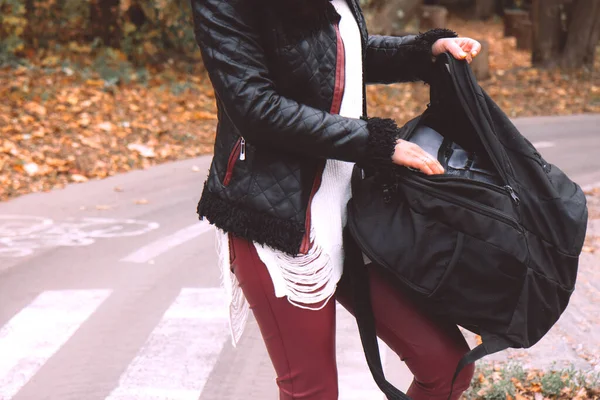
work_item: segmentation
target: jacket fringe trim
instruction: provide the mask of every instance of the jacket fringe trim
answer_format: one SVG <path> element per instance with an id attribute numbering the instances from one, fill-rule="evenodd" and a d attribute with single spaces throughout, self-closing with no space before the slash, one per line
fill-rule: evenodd
<path id="1" fill-rule="evenodd" d="M 248 209 L 241 205 L 224 199 L 209 190 L 205 184 L 202 195 L 197 207 L 197 211 L 200 220 L 207 219 L 209 223 L 224 231 L 262 245 L 266 245 L 291 255 L 297 255 L 300 251 L 300 247 L 305 231 L 304 224 L 289 220 L 277 218 L 269 214 Z"/>

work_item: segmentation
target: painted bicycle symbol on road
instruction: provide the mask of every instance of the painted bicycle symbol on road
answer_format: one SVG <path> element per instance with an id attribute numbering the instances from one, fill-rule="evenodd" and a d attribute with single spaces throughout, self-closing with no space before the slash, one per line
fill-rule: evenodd
<path id="1" fill-rule="evenodd" d="M 71 218 L 58 222 L 48 218 L 33 216 L 7 215 L 0 215 L 0 257 L 8 257 L 12 258 L 23 257 L 33 254 L 36 250 L 57 247 L 87 246 L 93 244 L 98 238 L 112 238 L 136 236 L 145 234 L 160 227 L 158 223 L 129 219 L 120 220 L 109 218 L 100 218 L 88 217 L 75 219 Z"/>

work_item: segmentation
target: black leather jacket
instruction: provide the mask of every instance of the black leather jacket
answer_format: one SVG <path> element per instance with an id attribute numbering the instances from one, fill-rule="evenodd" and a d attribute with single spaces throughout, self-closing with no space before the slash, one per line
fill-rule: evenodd
<path id="1" fill-rule="evenodd" d="M 363 104 L 363 116 L 359 119 L 338 116 L 344 86 L 344 50 L 338 27 L 339 15 L 327 0 L 191 0 L 196 37 L 206 69 L 214 87 L 218 111 L 218 120 L 214 156 L 198 207 L 198 214 L 225 231 L 292 254 L 305 253 L 309 248 L 310 203 L 319 186 L 326 158 L 355 162 L 368 167 L 390 165 L 397 135 L 397 126 L 392 119 L 367 118 L 366 95 Z M 432 67 L 431 45 L 439 38 L 457 36 L 451 31 L 438 29 L 414 36 L 395 37 L 368 35 L 364 19 L 357 0 L 347 0 L 360 29 L 363 61 L 363 80 L 365 84 L 426 80 Z"/>

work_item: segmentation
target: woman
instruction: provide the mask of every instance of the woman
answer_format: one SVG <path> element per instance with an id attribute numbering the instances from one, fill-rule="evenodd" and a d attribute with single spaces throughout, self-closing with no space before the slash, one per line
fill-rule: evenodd
<path id="1" fill-rule="evenodd" d="M 479 43 L 442 28 L 406 37 L 369 36 L 357 0 L 192 0 L 195 31 L 206 69 L 213 84 L 218 111 L 218 124 L 213 160 L 198 208 L 199 216 L 216 225 L 225 285 L 230 301 L 232 335 L 235 344 L 241 334 L 249 308 L 253 311 L 277 374 L 280 399 L 329 400 L 338 398 L 335 340 L 335 298 L 352 313 L 349 289 L 342 276 L 342 229 L 346 220 L 345 206 L 350 196 L 350 173 L 355 162 L 366 168 L 387 168 L 395 164 L 419 169 L 426 174 L 444 173 L 439 162 L 417 146 L 398 139 L 398 128 L 393 120 L 366 116 L 365 84 L 421 80 L 428 81 L 435 56 L 445 51 L 470 62 L 480 49 Z M 376 264 L 369 266 L 378 335 L 403 359 L 416 377 L 408 392 L 413 399 L 447 399 L 456 362 L 469 349 L 458 329 L 432 320 L 387 284 Z M 466 368 L 456 381 L 452 398 L 457 399 L 469 384 L 474 370 Z"/>

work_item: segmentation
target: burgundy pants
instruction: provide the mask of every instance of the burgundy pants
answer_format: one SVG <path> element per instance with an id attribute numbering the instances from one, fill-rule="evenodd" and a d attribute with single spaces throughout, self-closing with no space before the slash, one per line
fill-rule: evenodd
<path id="1" fill-rule="evenodd" d="M 281 400 L 338 400 L 338 389 L 335 347 L 335 301 L 330 301 L 321 311 L 306 310 L 289 303 L 287 299 L 275 297 L 273 285 L 266 267 L 259 258 L 253 245 L 246 240 L 230 236 L 230 252 L 233 270 L 248 301 L 255 317 L 275 369 Z M 369 268 L 372 301 L 378 336 L 405 362 L 414 376 L 414 380 L 407 393 L 413 400 L 446 400 L 450 392 L 451 381 L 458 361 L 469 349 L 457 326 L 441 324 L 427 317 L 400 293 L 389 285 L 373 263 Z M 352 292 L 347 280 L 343 276 L 336 293 L 336 298 L 349 312 L 353 313 Z M 455 383 L 452 398 L 457 399 L 469 387 L 474 367 L 470 365 L 462 371 Z"/>

